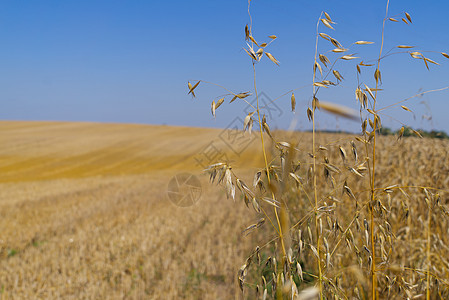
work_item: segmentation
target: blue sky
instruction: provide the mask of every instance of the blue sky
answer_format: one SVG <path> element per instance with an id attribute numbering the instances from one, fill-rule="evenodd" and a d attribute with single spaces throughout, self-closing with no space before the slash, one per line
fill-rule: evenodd
<path id="1" fill-rule="evenodd" d="M 244 50 L 244 27 L 249 21 L 246 1 L 56 1 L 37 0 L 33 1 L 0 1 L 0 101 L 1 105 L 0 120 L 55 120 L 144 123 L 209 127 L 225 127 L 237 116 L 243 118 L 246 105 L 240 101 L 225 103 L 218 109 L 216 120 L 210 114 L 210 103 L 227 92 L 211 85 L 201 84 L 196 91 L 197 99 L 187 95 L 187 81 L 203 80 L 220 84 L 235 92 L 253 91 L 252 62 Z M 276 100 L 280 116 L 270 121 L 273 127 L 287 128 L 294 117 L 298 119 L 297 129 L 310 129 L 306 117 L 306 109 L 311 97 L 312 70 L 315 47 L 315 29 L 317 20 L 323 10 L 329 13 L 336 23 L 333 31 L 321 25 L 319 31 L 327 33 L 346 46 L 358 40 L 372 41 L 376 44 L 352 47 L 350 52 L 363 57 L 365 61 L 377 57 L 380 44 L 381 24 L 385 11 L 386 1 L 279 1 L 254 0 L 251 5 L 254 37 L 260 42 L 269 40 L 266 36 L 274 34 L 279 38 L 266 49 L 280 61 L 280 67 L 265 58 L 256 65 L 258 90 L 272 100 L 290 90 L 306 86 L 295 93 L 298 104 L 295 116 L 290 111 L 290 95 Z M 390 16 L 398 15 L 400 20 L 406 10 L 414 20 L 412 25 L 387 22 L 385 38 L 385 52 L 397 45 L 415 45 L 416 49 L 449 52 L 448 25 L 446 21 L 449 3 L 445 1 L 390 1 Z M 422 61 L 411 58 L 408 54 L 390 56 L 381 62 L 383 83 L 378 106 L 382 107 L 423 91 L 449 86 L 449 60 L 437 53 L 424 53 L 430 58 L 439 62 L 440 66 L 431 65 L 428 72 Z M 398 108 L 387 110 L 382 118 L 384 126 L 396 128 L 402 126 L 397 120 L 417 128 L 449 130 L 449 89 L 417 98 L 404 104 L 415 112 L 415 116 Z M 337 64 L 337 68 L 345 79 L 340 86 L 318 93 L 319 99 L 357 108 L 354 93 L 356 83 L 355 60 Z M 319 118 L 319 128 L 359 131 L 359 124 L 322 113 Z M 365 69 L 361 80 L 374 87 L 372 69 Z M 327 41 L 320 39 L 318 48 L 322 54 L 333 48 Z M 431 121 L 422 119 L 422 114 L 433 116 Z"/>

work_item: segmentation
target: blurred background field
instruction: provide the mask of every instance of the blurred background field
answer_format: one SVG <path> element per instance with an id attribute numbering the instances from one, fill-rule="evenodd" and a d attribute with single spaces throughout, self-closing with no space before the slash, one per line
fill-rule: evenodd
<path id="1" fill-rule="evenodd" d="M 216 139 L 222 130 L 141 125 L 45 122 L 0 122 L 0 129 L 0 272 L 0 299 L 140 299 L 209 298 L 232 299 L 236 291 L 235 276 L 239 265 L 248 251 L 249 238 L 244 238 L 239 234 L 246 225 L 243 216 L 248 210 L 230 200 L 218 189 L 210 187 L 193 157 L 208 143 Z M 167 184 L 172 176 L 184 171 L 197 175 L 202 184 L 202 196 L 198 205 L 182 208 L 173 205 L 166 196 Z M 247 155 L 243 162 L 247 168 L 257 162 L 257 156 L 249 155 L 250 147 L 243 156 Z"/>

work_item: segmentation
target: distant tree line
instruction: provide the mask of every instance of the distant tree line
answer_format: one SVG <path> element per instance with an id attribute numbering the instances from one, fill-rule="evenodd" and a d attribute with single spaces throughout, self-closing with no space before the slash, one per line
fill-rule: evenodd
<path id="1" fill-rule="evenodd" d="M 419 130 L 415 130 L 423 137 L 435 138 L 442 139 L 449 139 L 449 135 L 444 131 L 440 131 L 436 130 L 427 131 L 422 129 L 417 129 Z M 394 131 L 387 127 L 382 127 L 380 130 L 380 134 L 383 135 L 398 135 L 400 130 L 400 129 Z M 403 137 L 413 136 L 417 136 L 416 135 L 411 128 L 407 126 L 408 127 L 404 127 Z"/>
<path id="2" fill-rule="evenodd" d="M 435 138 L 442 139 L 449 139 L 449 136 L 445 131 L 441 130 L 442 131 L 435 130 L 427 131 L 422 129 L 418 129 L 417 132 L 423 137 Z M 388 136 L 389 135 L 399 135 L 400 129 L 396 130 L 393 130 L 387 127 L 381 127 L 381 128 L 378 132 L 382 135 Z M 321 130 L 319 131 L 323 133 L 344 134 L 354 134 L 353 132 L 338 130 L 329 130 L 325 129 L 327 130 Z M 403 137 L 414 136 L 416 136 L 411 127 L 405 126 L 407 127 L 404 127 Z M 312 132 L 311 130 L 307 130 L 307 132 Z"/>

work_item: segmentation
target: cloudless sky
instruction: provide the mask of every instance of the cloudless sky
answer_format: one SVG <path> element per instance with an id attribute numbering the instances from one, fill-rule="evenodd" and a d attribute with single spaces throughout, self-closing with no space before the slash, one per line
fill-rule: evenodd
<path id="1" fill-rule="evenodd" d="M 0 120 L 54 120 L 143 123 L 211 127 L 225 127 L 237 116 L 244 119 L 246 106 L 242 101 L 226 102 L 217 111 L 216 120 L 210 114 L 210 104 L 228 92 L 218 87 L 201 83 L 196 91 L 197 99 L 187 95 L 187 81 L 203 80 L 219 84 L 235 92 L 254 91 L 251 58 L 241 49 L 246 45 L 244 39 L 244 27 L 249 21 L 246 1 L 137 1 L 92 0 L 60 1 L 39 0 L 21 1 L 0 1 Z M 336 23 L 333 31 L 320 24 L 319 31 L 329 34 L 346 47 L 358 40 L 374 41 L 374 45 L 352 46 L 348 54 L 354 53 L 366 61 L 376 59 L 379 52 L 382 25 L 386 1 L 349 0 L 345 1 L 280 1 L 254 0 L 251 4 L 254 38 L 260 42 L 269 40 L 268 35 L 276 34 L 278 38 L 266 49 L 281 62 L 278 67 L 265 57 L 256 65 L 258 91 L 264 93 L 268 99 L 275 99 L 290 90 L 305 87 L 296 91 L 297 110 L 295 115 L 290 112 L 290 94 L 275 101 L 279 114 L 271 121 L 273 127 L 288 128 L 293 118 L 298 120 L 296 129 L 310 129 L 305 113 L 311 99 L 316 23 L 322 11 L 328 12 Z M 381 62 L 382 84 L 377 107 L 382 107 L 420 92 L 449 86 L 449 59 L 444 58 L 438 51 L 449 53 L 447 13 L 449 9 L 449 1 L 397 1 L 391 0 L 389 15 L 401 19 L 406 11 L 411 15 L 413 24 L 386 22 L 384 54 L 397 45 L 413 45 L 418 50 L 437 52 L 422 52 L 442 65 L 430 64 L 430 73 L 421 60 L 413 59 L 407 54 L 389 56 Z M 414 111 L 414 115 L 397 107 L 384 111 L 383 125 L 397 129 L 402 122 L 417 128 L 449 130 L 449 90 L 427 94 L 404 104 Z M 318 99 L 342 104 L 357 109 L 354 93 L 357 85 L 355 66 L 359 60 L 337 62 L 336 67 L 345 79 L 338 87 L 320 91 Z M 320 112 L 319 125 L 322 129 L 360 130 L 359 124 Z M 363 68 L 360 81 L 374 88 L 373 68 Z M 334 47 L 321 38 L 317 49 L 331 58 L 336 56 L 327 52 Z M 422 115 L 431 116 L 432 120 L 423 119 Z"/>

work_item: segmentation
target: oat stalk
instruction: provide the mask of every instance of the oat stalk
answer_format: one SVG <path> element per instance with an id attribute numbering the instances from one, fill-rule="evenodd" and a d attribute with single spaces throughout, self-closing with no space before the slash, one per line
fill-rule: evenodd
<path id="1" fill-rule="evenodd" d="M 312 144 L 313 166 L 313 178 L 314 200 L 314 214 L 315 226 L 317 238 L 317 263 L 318 271 L 319 289 L 320 299 L 323 299 L 323 278 L 321 264 L 321 257 L 320 250 L 321 246 L 320 243 L 321 239 L 320 236 L 320 232 L 318 224 L 318 211 L 317 213 L 318 205 L 317 180 L 316 163 L 316 132 L 315 111 L 315 107 L 312 107 Z M 316 26 L 316 40 L 315 47 L 314 64 L 318 63 L 317 62 L 319 33 L 318 30 L 321 18 L 323 13 L 322 12 Z M 316 87 L 315 83 L 316 75 L 316 68 L 314 68 L 313 73 L 313 82 L 312 86 L 313 92 L 313 98 L 315 98 L 316 92 Z"/>

